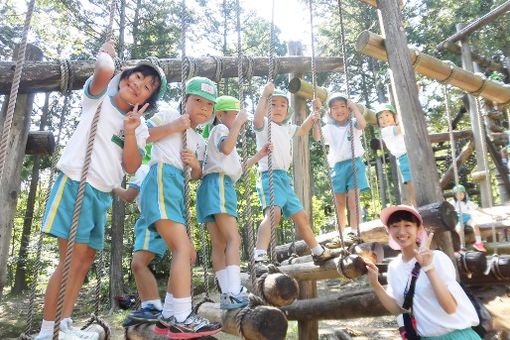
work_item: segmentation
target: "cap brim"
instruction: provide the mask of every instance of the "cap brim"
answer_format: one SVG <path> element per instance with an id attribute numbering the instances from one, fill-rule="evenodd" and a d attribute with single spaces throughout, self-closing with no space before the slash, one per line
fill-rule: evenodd
<path id="1" fill-rule="evenodd" d="M 381 211 L 380 215 L 380 219 L 385 226 L 387 226 L 387 223 L 390 216 L 394 213 L 398 211 L 406 211 L 412 214 L 419 220 L 421 226 L 422 224 L 423 226 L 423 220 L 421 216 L 417 210 L 413 207 L 405 205 L 396 205 L 398 206 L 393 206 L 385 208 Z"/>

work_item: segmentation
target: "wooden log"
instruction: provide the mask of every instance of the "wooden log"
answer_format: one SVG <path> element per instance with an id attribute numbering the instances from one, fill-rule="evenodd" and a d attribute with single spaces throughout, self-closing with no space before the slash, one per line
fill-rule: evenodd
<path id="1" fill-rule="evenodd" d="M 479 53 L 472 52 L 472 60 L 482 67 L 488 70 L 493 71 L 502 72 L 500 73 L 509 74 L 505 67 L 501 64 L 494 61 L 492 59 L 486 58 L 478 54 Z M 459 45 L 455 43 L 448 43 L 441 47 L 453 53 L 457 54 L 461 54 L 461 49 Z"/>
<path id="2" fill-rule="evenodd" d="M 431 143 L 438 143 L 449 142 L 450 138 L 449 139 L 449 134 L 448 132 L 444 132 L 442 133 L 433 133 L 429 134 L 429 138 Z M 459 131 L 453 131 L 453 136 L 456 141 L 466 139 L 472 139 L 473 137 L 472 130 L 463 130 Z"/>
<path id="3" fill-rule="evenodd" d="M 52 132 L 48 131 L 30 131 L 28 135 L 25 151 L 25 155 L 50 155 L 54 153 L 56 148 L 54 136 Z"/>
<path id="4" fill-rule="evenodd" d="M 495 256 L 488 257 L 486 262 L 483 267 L 491 269 L 486 276 L 483 271 L 477 270 L 473 267 L 471 272 L 466 272 L 459 264 L 459 272 L 461 281 L 465 284 L 475 286 L 480 285 L 489 286 L 495 284 L 510 284 L 510 255 L 501 255 Z"/>
<path id="5" fill-rule="evenodd" d="M 507 195 L 510 196 L 510 181 L 508 167 L 503 164 L 501 156 L 497 149 L 493 143 L 488 136 L 485 136 L 487 148 L 495 166 Z"/>
<path id="6" fill-rule="evenodd" d="M 165 336 L 155 335 L 154 330 L 155 324 L 141 323 L 136 325 L 125 328 L 125 340 L 147 340 L 149 339 L 154 340 L 165 340 L 169 339 Z"/>
<path id="7" fill-rule="evenodd" d="M 26 62 L 22 75 L 19 91 L 23 93 L 48 92 L 60 90 L 61 73 L 59 61 L 45 61 L 43 62 Z M 283 74 L 297 72 L 305 73 L 310 71 L 311 63 L 311 57 L 278 57 L 274 60 L 277 65 L 277 74 Z M 69 88 L 73 90 L 81 89 L 85 81 L 93 72 L 95 61 L 91 60 L 70 61 L 70 72 L 73 76 L 73 81 Z M 181 59 L 171 58 L 173 59 L 158 59 L 170 83 L 180 81 L 181 73 Z M 216 73 L 216 62 L 212 57 L 193 58 L 193 62 L 196 66 L 196 75 L 214 78 Z M 0 62 L 0 94 L 7 94 L 10 90 L 14 69 L 14 62 Z M 343 69 L 342 57 L 318 57 L 316 63 L 318 72 L 337 72 Z M 220 57 L 222 68 L 221 77 L 237 77 L 237 57 Z M 254 76 L 264 76 L 268 74 L 268 57 L 254 57 L 252 63 Z M 124 65 L 130 68 L 141 60 L 127 60 Z M 248 62 L 243 62 L 245 70 L 248 66 Z"/>
<path id="8" fill-rule="evenodd" d="M 298 298 L 300 288 L 297 281 L 288 275 L 281 273 L 265 273 L 258 280 L 258 287 L 259 291 L 265 300 L 271 305 L 278 307 L 288 305 Z"/>
<path id="9" fill-rule="evenodd" d="M 241 325 L 242 333 L 246 339 L 257 340 L 268 340 L 285 339 L 287 331 L 288 325 L 287 319 L 282 311 L 275 307 L 261 305 L 249 310 L 244 317 Z M 236 324 L 237 315 L 244 309 L 237 309 L 226 311 L 219 310 L 219 304 L 205 302 L 199 306 L 198 311 L 199 315 L 212 321 L 221 322 L 223 327 L 221 331 L 235 335 L 240 336 Z"/>
<path id="10" fill-rule="evenodd" d="M 371 289 L 364 289 L 359 291 L 342 293 L 338 295 L 331 295 L 305 300 L 299 300 L 290 305 L 281 308 L 289 320 L 333 320 L 352 319 L 364 317 L 376 317 L 390 314 L 382 305 L 375 294 Z"/>
<path id="11" fill-rule="evenodd" d="M 480 75 L 462 69 L 447 61 L 443 61 L 429 55 L 420 52 L 413 48 L 408 48 L 410 58 L 413 66 L 416 72 L 429 78 L 443 82 L 457 87 L 466 92 L 482 96 L 498 104 L 505 104 L 510 102 L 510 86 L 501 84 L 491 80 L 482 78 Z M 387 61 L 387 57 L 385 45 L 385 41 L 383 37 L 369 31 L 364 31 L 358 36 L 356 44 L 356 50 L 367 55 L 371 56 L 380 60 Z"/>
<path id="12" fill-rule="evenodd" d="M 424 226 L 430 231 L 438 232 L 455 230 L 455 226 L 457 222 L 457 215 L 453 205 L 446 201 L 439 201 L 422 206 L 418 208 L 424 222 Z"/>
<path id="13" fill-rule="evenodd" d="M 477 274 L 478 275 L 482 274 L 486 271 L 487 267 L 487 258 L 485 254 L 481 252 L 466 252 L 462 254 L 456 253 L 457 266 L 459 270 L 459 274 L 469 277 L 473 274 Z"/>
<path id="14" fill-rule="evenodd" d="M 467 161 L 474 151 L 475 147 L 474 143 L 471 140 L 462 150 L 456 159 L 456 164 L 458 168 Z M 450 185 L 454 178 L 454 168 L 453 164 L 451 164 L 440 180 L 440 187 L 444 190 Z"/>

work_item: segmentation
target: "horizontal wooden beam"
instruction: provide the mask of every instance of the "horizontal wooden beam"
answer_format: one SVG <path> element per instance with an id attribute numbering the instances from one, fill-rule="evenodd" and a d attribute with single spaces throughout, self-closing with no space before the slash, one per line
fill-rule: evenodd
<path id="1" fill-rule="evenodd" d="M 481 96 L 490 100 L 497 104 L 505 104 L 510 103 L 510 86 L 501 84 L 492 80 L 486 79 L 479 75 L 465 70 L 449 62 L 443 61 L 432 56 L 422 53 L 415 49 L 409 47 L 409 53 L 411 61 L 416 72 L 431 79 L 455 86 L 468 93 Z M 379 35 L 369 31 L 364 31 L 358 36 L 356 44 L 356 50 L 362 53 L 380 60 L 387 61 L 387 56 L 385 44 L 385 39 Z"/>
<path id="2" fill-rule="evenodd" d="M 57 61 L 46 61 L 44 62 L 26 62 L 23 71 L 19 91 L 25 93 L 60 91 L 61 75 L 61 64 Z M 208 77 L 214 80 L 218 64 L 221 70 L 221 77 L 237 77 L 238 73 L 237 66 L 237 58 L 231 57 L 216 58 L 221 61 L 218 63 L 211 57 L 193 58 L 193 64 L 196 68 L 195 75 Z M 78 60 L 69 62 L 69 70 L 71 77 L 70 89 L 75 90 L 81 89 L 84 83 L 93 73 L 95 61 L 91 60 Z M 311 58 L 307 57 L 275 57 L 276 69 L 277 74 L 298 73 L 306 73 L 311 71 Z M 178 82 L 181 78 L 181 59 L 159 59 L 159 63 L 167 76 L 169 82 Z M 13 78 L 14 62 L 0 62 L 0 94 L 9 94 L 11 83 Z M 342 57 L 318 57 L 316 61 L 317 72 L 338 72 L 343 70 Z M 268 57 L 255 57 L 251 59 L 253 76 L 266 76 L 268 72 Z M 125 62 L 124 66 L 131 67 L 141 60 L 130 60 Z M 246 60 L 243 64 L 246 72 L 248 65 Z"/>
<path id="3" fill-rule="evenodd" d="M 482 67 L 486 69 L 491 71 L 495 71 L 503 73 L 508 73 L 506 69 L 503 65 L 492 60 L 493 59 L 486 58 L 480 55 L 476 51 L 472 51 L 471 55 L 474 62 L 475 62 Z M 461 50 L 459 45 L 455 43 L 445 43 L 445 44 L 437 46 L 438 50 L 442 50 L 446 49 L 450 52 L 461 55 Z"/>
<path id="4" fill-rule="evenodd" d="M 433 133 L 429 134 L 430 142 L 432 143 L 436 143 L 449 142 L 449 134 L 448 132 L 444 132 L 442 133 Z M 459 131 L 453 131 L 453 135 L 455 140 L 470 139 L 472 139 L 473 135 L 473 134 L 472 130 L 461 130 Z"/>

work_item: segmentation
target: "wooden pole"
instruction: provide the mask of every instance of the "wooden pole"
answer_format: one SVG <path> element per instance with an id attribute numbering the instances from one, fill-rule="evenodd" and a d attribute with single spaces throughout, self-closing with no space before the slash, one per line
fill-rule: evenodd
<path id="1" fill-rule="evenodd" d="M 25 153 L 27 155 L 50 155 L 54 153 L 56 146 L 54 136 L 51 131 L 31 131 L 28 133 L 27 144 L 26 142 Z"/>
<path id="2" fill-rule="evenodd" d="M 11 222 L 15 213 L 17 200 L 20 192 L 21 176 L 21 170 L 23 163 L 25 146 L 26 146 L 34 95 L 18 95 L 16 103 L 15 109 L 8 147 L 10 151 L 4 167 L 4 175 L 0 180 L 0 283 L 0 297 L 6 282 L 8 253 L 12 230 L 12 226 Z M 42 60 L 43 56 L 43 52 L 36 46 L 28 44 L 26 50 L 26 60 Z M 5 100 L 0 119 L 2 125 L 6 113 L 8 100 Z M 11 82 L 12 80 L 12 71 L 11 73 Z"/>
<path id="3" fill-rule="evenodd" d="M 305 211 L 308 215 L 308 221 L 311 228 L 313 224 L 312 214 L 312 206 L 311 183 L 310 179 L 312 175 L 310 164 L 310 153 L 309 136 L 308 134 L 299 138 L 295 138 L 293 142 L 293 176 L 295 192 L 302 203 Z M 293 119 L 294 124 L 301 125 L 308 115 L 309 111 L 305 99 L 291 93 L 291 104 L 295 111 Z M 301 340 L 313 340 L 318 339 L 318 321 L 298 322 L 298 338 Z M 316 281 L 299 281 L 299 299 L 304 299 L 315 298 L 317 295 L 317 286 Z M 289 55 L 294 56 L 303 56 L 302 46 L 300 42 L 288 42 Z M 289 80 L 303 77 L 303 73 L 294 73 L 290 75 Z M 301 238 L 297 235 L 299 240 Z"/>
<path id="4" fill-rule="evenodd" d="M 478 54 L 479 53 L 472 52 L 472 56 L 473 60 L 481 66 L 488 70 L 492 71 L 496 71 L 508 74 L 508 70 L 503 65 L 492 60 L 484 57 Z M 447 43 L 443 46 L 439 46 L 436 48 L 445 49 L 451 52 L 457 54 L 461 54 L 461 50 L 460 46 L 456 43 Z"/>
<path id="5" fill-rule="evenodd" d="M 473 93 L 488 99 L 497 104 L 505 104 L 510 102 L 510 86 L 505 85 L 482 77 L 467 70 L 462 69 L 447 61 L 443 61 L 412 48 L 406 48 L 407 53 L 410 57 L 411 63 L 417 73 L 438 81 L 455 86 L 468 93 Z M 380 60 L 387 61 L 388 57 L 385 45 L 392 46 L 390 42 L 386 42 L 383 37 L 369 31 L 364 31 L 358 36 L 356 44 L 356 50 L 360 52 Z M 403 53 L 402 57 L 406 56 Z"/>
<path id="6" fill-rule="evenodd" d="M 387 46 L 391 46 L 387 51 L 388 62 L 391 69 L 390 76 L 393 94 L 401 125 L 403 129 L 404 137 L 407 150 L 413 150 L 408 154 L 412 177 L 413 185 L 417 194 L 416 199 L 417 206 L 421 206 L 442 200 L 442 193 L 439 184 L 438 174 L 433 153 L 428 135 L 425 119 L 418 97 L 415 74 L 412 65 L 400 11 L 396 2 L 379 0 L 377 2 L 381 27 Z M 435 240 L 436 244 L 453 260 L 454 258 L 451 237 L 449 232 L 436 233 Z"/>
<path id="7" fill-rule="evenodd" d="M 462 150 L 456 159 L 456 165 L 458 169 L 462 164 L 466 162 L 472 154 L 474 150 L 474 144 L 471 140 Z M 453 180 L 454 176 L 454 168 L 452 163 L 448 168 L 440 180 L 440 185 L 443 190 L 449 186 Z"/>
<path id="8" fill-rule="evenodd" d="M 59 61 L 46 61 L 44 62 L 27 62 L 24 68 L 20 85 L 19 93 L 59 91 L 61 74 Z M 311 63 L 310 57 L 279 57 L 275 58 L 278 74 L 283 74 L 295 72 L 302 73 L 309 72 Z M 73 81 L 70 85 L 72 90 L 78 90 L 82 88 L 84 83 L 93 72 L 95 62 L 91 60 L 78 60 L 70 62 L 70 71 L 73 76 Z M 159 59 L 161 65 L 169 82 L 179 82 L 181 75 L 181 59 Z M 209 57 L 193 58 L 193 62 L 196 67 L 196 75 L 214 78 L 216 71 L 216 61 Z M 9 92 L 14 70 L 14 62 L 0 62 L 0 94 L 5 94 Z M 326 72 L 341 71 L 343 68 L 342 57 L 318 57 L 317 62 L 317 72 Z M 237 77 L 238 73 L 237 66 L 237 57 L 220 57 L 223 67 L 222 78 Z M 264 76 L 268 74 L 268 57 L 263 57 L 252 57 L 253 75 L 258 76 Z M 125 67 L 132 67 L 141 60 L 130 60 L 125 62 Z M 249 63 L 243 63 L 247 68 Z"/>

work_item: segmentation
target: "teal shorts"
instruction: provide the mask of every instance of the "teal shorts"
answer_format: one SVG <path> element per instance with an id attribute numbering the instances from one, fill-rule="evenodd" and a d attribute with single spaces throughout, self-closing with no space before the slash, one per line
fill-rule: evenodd
<path id="1" fill-rule="evenodd" d="M 471 328 L 465 328 L 467 329 L 457 330 L 453 331 L 443 335 L 439 336 L 423 337 L 422 335 L 421 339 L 436 340 L 481 340 L 482 338 Z"/>
<path id="2" fill-rule="evenodd" d="M 468 213 L 462 213 L 462 224 L 465 225 L 469 225 L 473 224 L 471 220 L 472 218 L 470 214 Z M 459 223 L 461 219 L 460 213 L 457 213 L 458 219 Z"/>
<path id="3" fill-rule="evenodd" d="M 292 180 L 287 171 L 279 170 L 273 170 L 274 203 L 274 204 L 282 209 L 282 212 L 285 217 L 290 217 L 304 209 L 300 201 L 294 192 Z M 257 181 L 256 187 L 263 211 L 270 206 L 269 171 L 264 171 L 259 177 Z"/>
<path id="4" fill-rule="evenodd" d="M 60 171 L 57 177 L 56 181 L 52 188 L 46 207 L 43 219 L 42 232 L 46 233 L 53 236 L 67 240 L 71 229 L 73 212 L 79 185 L 79 181 L 72 180 Z M 110 193 L 103 192 L 93 188 L 89 183 L 85 183 L 85 188 L 80 215 L 79 217 L 75 242 L 85 244 L 96 250 L 102 250 L 104 242 L 104 229 L 106 222 L 106 215 L 107 209 L 111 206 L 112 200 Z"/>
<path id="5" fill-rule="evenodd" d="M 136 222 L 135 229 L 135 237 L 134 252 L 141 251 L 147 251 L 152 253 L 161 258 L 162 258 L 168 249 L 165 242 L 159 233 L 153 230 L 150 230 L 145 222 L 145 221 L 142 215 Z"/>
<path id="6" fill-rule="evenodd" d="M 186 224 L 184 213 L 184 175 L 182 171 L 171 165 L 160 162 L 152 165 L 141 187 L 141 208 L 143 217 L 151 230 L 155 230 L 154 223 L 160 220 L 169 220 L 184 225 Z"/>
<path id="7" fill-rule="evenodd" d="M 197 202 L 196 206 L 197 212 L 197 219 L 199 223 L 214 222 L 214 215 L 224 213 L 237 218 L 237 197 L 233 182 L 230 177 L 219 173 L 212 173 L 205 176 L 202 180 L 197 192 Z"/>
<path id="8" fill-rule="evenodd" d="M 412 179 L 409 164 L 409 159 L 407 154 L 404 154 L 397 159 L 397 161 L 399 168 L 403 181 L 403 183 L 406 183 L 411 182 Z"/>
<path id="9" fill-rule="evenodd" d="M 332 175 L 333 189 L 334 193 L 346 193 L 351 190 L 355 190 L 354 175 L 353 166 L 353 162 L 351 159 L 348 160 L 337 162 L 332 170 Z M 362 191 L 369 189 L 368 182 L 366 176 L 366 168 L 364 163 L 359 156 L 355 159 L 355 163 L 357 175 L 357 188 Z"/>

